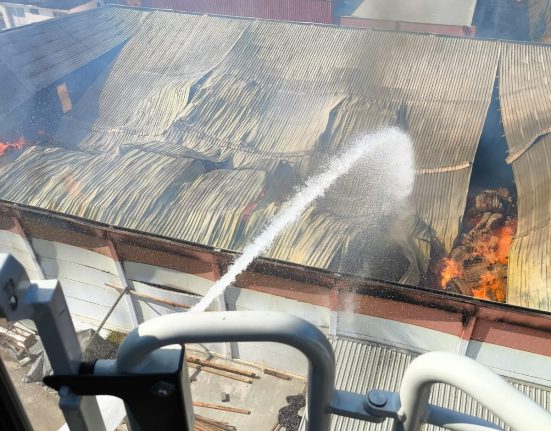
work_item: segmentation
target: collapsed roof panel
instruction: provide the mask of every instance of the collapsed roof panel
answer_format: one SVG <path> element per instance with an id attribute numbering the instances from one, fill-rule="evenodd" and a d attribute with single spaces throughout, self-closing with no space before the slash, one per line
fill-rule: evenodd
<path id="1" fill-rule="evenodd" d="M 542 135 L 551 132 L 551 100 L 549 96 L 551 86 L 549 68 L 551 64 L 551 51 L 546 45 L 508 44 L 503 47 L 502 60 L 500 64 L 500 82 L 499 95 L 501 103 L 503 124 L 510 153 L 508 161 L 512 162 L 522 154 Z"/>
<path id="2" fill-rule="evenodd" d="M 507 302 L 514 304 L 546 310 L 551 310 L 551 282 L 548 275 L 551 270 L 551 134 L 551 106 L 550 89 L 551 52 L 547 46 L 519 44 L 511 44 L 504 46 L 500 70 L 500 83 L 499 92 L 504 130 L 510 155 L 507 160 L 512 166 L 518 194 L 518 221 L 517 232 L 511 248 L 509 258 Z"/>
<path id="3" fill-rule="evenodd" d="M 113 63 L 85 94 L 71 113 L 63 120 L 56 139 L 67 145 L 76 146 L 82 150 L 100 153 L 116 151 L 118 138 L 128 142 L 143 140 L 142 136 L 149 136 L 148 140 L 158 139 L 184 110 L 195 88 L 221 59 L 237 40 L 250 22 L 237 20 L 221 23 L 219 18 L 155 11 L 130 41 L 123 48 Z M 81 137 L 78 141 L 74 142 L 75 137 Z"/>
<path id="4" fill-rule="evenodd" d="M 545 135 L 530 147 L 517 159 L 512 164 L 518 195 L 518 225 L 516 234 L 511 247 L 509 258 L 507 302 L 518 305 L 544 310 L 551 310 L 551 282 L 548 277 L 551 269 L 551 135 Z"/>
<path id="5" fill-rule="evenodd" d="M 263 195 L 267 180 L 265 172 L 256 170 L 238 170 L 218 169 L 201 176 L 191 184 L 184 184 L 170 204 L 163 206 L 158 206 L 147 220 L 144 226 L 144 230 L 168 237 L 204 244 L 216 247 L 235 248 L 235 241 L 249 208 L 253 208 Z"/>
<path id="6" fill-rule="evenodd" d="M 4 199 L 122 227 L 147 230 L 144 221 L 157 206 L 163 207 L 175 199 L 174 194 L 182 184 L 190 183 L 204 171 L 202 163 L 193 159 L 181 158 L 173 158 L 158 154 L 132 150 L 118 158 L 56 148 L 31 147 L 18 157 L 17 162 L 3 168 L 1 175 L 10 179 L 0 186 L 0 194 Z"/>

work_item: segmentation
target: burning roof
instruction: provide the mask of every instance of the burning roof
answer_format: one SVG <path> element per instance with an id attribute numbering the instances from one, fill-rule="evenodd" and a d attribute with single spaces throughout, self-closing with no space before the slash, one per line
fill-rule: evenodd
<path id="1" fill-rule="evenodd" d="M 275 212 L 295 184 L 315 172 L 323 158 L 336 153 L 357 136 L 384 125 L 398 124 L 407 129 L 414 140 L 417 172 L 413 198 L 415 214 L 400 227 L 414 239 L 402 248 L 410 267 L 395 278 L 416 285 L 436 243 L 448 252 L 458 234 L 465 207 L 472 165 L 490 101 L 499 64 L 504 90 L 514 78 L 511 65 L 529 47 L 510 43 L 254 20 L 113 7 L 62 19 L 64 29 L 49 22 L 0 34 L 0 59 L 10 67 L 1 73 L 21 77 L 29 94 L 63 81 L 65 75 L 111 51 L 120 50 L 80 97 L 76 98 L 47 143 L 48 147 L 27 148 L 1 170 L 0 198 L 106 223 L 222 248 L 239 249 Z M 347 255 L 368 246 L 362 214 L 353 200 L 336 200 L 331 206 L 315 205 L 281 236 L 268 255 L 272 258 L 341 271 Z M 7 55 L 4 47 L 22 43 L 37 36 L 27 50 Z M 526 58 L 544 68 L 547 49 L 541 48 L 540 56 Z M 518 102 L 505 95 L 502 108 L 509 113 Z M 516 124 L 504 116 L 507 137 Z M 524 230 L 521 202 L 519 230 Z M 344 195 L 355 192 L 351 186 L 340 194 Z M 527 144 L 523 135 L 516 146 Z M 32 70 L 44 71 L 34 77 Z M 23 67 L 23 56 L 30 65 Z"/>

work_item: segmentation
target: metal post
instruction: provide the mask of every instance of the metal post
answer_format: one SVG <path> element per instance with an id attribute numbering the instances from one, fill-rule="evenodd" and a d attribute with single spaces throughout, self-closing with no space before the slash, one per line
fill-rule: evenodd
<path id="1" fill-rule="evenodd" d="M 416 358 L 409 366 L 404 375 L 400 390 L 401 409 L 398 414 L 403 418 L 403 422 L 395 421 L 394 431 L 416 431 L 431 418 L 431 413 L 427 406 L 432 384 L 441 382 L 449 384 L 462 390 L 485 406 L 515 430 L 527 431 L 551 429 L 551 415 L 545 410 L 516 389 L 501 377 L 482 365 L 471 359 L 446 352 L 431 352 Z M 440 422 L 447 420 L 437 411 L 432 411 L 432 420 Z M 474 428 L 455 428 L 459 429 L 476 429 Z"/>
<path id="2" fill-rule="evenodd" d="M 110 238 L 107 239 L 107 244 L 110 251 L 111 259 L 112 257 L 122 288 L 126 291 L 130 291 L 130 286 L 126 277 L 125 271 L 121 261 L 120 260 L 114 244 Z M 130 295 L 126 295 L 125 299 L 127 304 L 133 328 L 136 328 L 140 323 L 138 317 L 137 310 L 139 307 L 136 300 Z"/>
<path id="3" fill-rule="evenodd" d="M 57 280 L 47 280 L 29 284 L 25 271 L 20 263 L 10 255 L 0 254 L 0 310 L 10 320 L 30 319 L 35 322 L 46 352 L 51 362 L 53 372 L 57 374 L 78 374 L 82 355 L 80 347 L 69 311 L 62 291 Z M 95 397 L 79 397 L 73 394 L 68 389 L 60 393 L 60 405 L 71 431 L 105 431 L 104 423 Z"/>
<path id="4" fill-rule="evenodd" d="M 144 323 L 130 333 L 121 344 L 117 356 L 115 368 L 120 373 L 131 373 L 138 370 L 150 353 L 164 346 L 175 344 L 230 341 L 241 342 L 277 342 L 292 346 L 304 353 L 310 362 L 308 383 L 307 412 L 310 430 L 321 431 L 329 431 L 330 423 L 329 409 L 334 389 L 335 365 L 334 353 L 325 335 L 315 326 L 301 319 L 284 313 L 266 312 L 209 312 L 207 313 L 179 313 L 161 316 Z"/>
<path id="5" fill-rule="evenodd" d="M 12 217 L 13 222 L 17 233 L 21 238 L 23 242 L 27 252 L 32 261 L 36 271 L 40 279 L 43 280 L 46 278 L 43 271 L 42 267 L 41 267 L 36 254 L 32 246 L 31 241 L 28 237 L 20 221 L 17 217 Z"/>

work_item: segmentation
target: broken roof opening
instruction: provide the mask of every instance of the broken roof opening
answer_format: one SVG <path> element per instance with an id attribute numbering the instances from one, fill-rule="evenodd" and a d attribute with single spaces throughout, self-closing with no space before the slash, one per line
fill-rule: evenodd
<path id="1" fill-rule="evenodd" d="M 501 115 L 498 85 L 499 76 L 495 82 L 491 100 L 474 160 L 465 211 L 462 220 L 460 232 L 449 254 L 445 256 L 434 256 L 431 268 L 435 274 L 430 278 L 434 287 L 458 293 L 504 302 L 507 296 L 508 264 L 510 247 L 517 227 L 517 193 L 511 166 L 506 162 L 508 151 Z"/>

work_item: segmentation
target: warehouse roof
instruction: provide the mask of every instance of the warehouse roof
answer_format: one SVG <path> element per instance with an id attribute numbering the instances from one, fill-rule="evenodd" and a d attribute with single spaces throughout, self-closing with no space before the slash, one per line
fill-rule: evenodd
<path id="1" fill-rule="evenodd" d="M 154 11 L 144 11 L 110 8 L 117 24 L 128 30 L 116 32 L 129 39 L 111 64 L 64 116 L 52 144 L 86 156 L 113 159 L 109 167 L 119 173 L 86 181 L 85 170 L 76 173 L 75 182 L 87 184 L 80 203 L 65 198 L 59 186 L 48 181 L 42 194 L 53 198 L 40 200 L 38 206 L 99 221 L 219 247 L 237 249 L 273 215 L 293 184 L 282 187 L 281 163 L 301 181 L 313 173 L 324 158 L 343 149 L 357 136 L 405 118 L 413 139 L 418 173 L 414 195 L 421 225 L 430 225 L 439 241 L 449 248 L 457 234 L 465 203 L 470 170 L 492 92 L 498 60 L 499 43 L 409 34 L 369 32 L 364 30 Z M 272 246 L 271 257 L 324 268 L 342 268 L 339 261 L 354 250 L 365 248 L 365 223 L 360 210 L 349 207 L 365 203 L 335 199 L 332 206 L 313 207 Z M 186 149 L 180 156 L 208 161 L 208 170 L 179 192 L 178 179 L 161 198 L 158 194 L 136 193 L 134 206 L 117 199 L 109 200 L 110 210 L 98 211 L 86 196 L 99 196 L 102 189 L 129 189 L 128 178 L 135 178 L 135 188 L 142 189 L 140 183 L 154 181 L 146 175 L 125 175 L 129 168 L 120 157 L 121 149 L 130 146 L 147 152 L 167 155 L 150 164 L 152 171 L 161 170 L 176 148 Z M 24 169 L 17 169 L 32 153 L 26 152 L 4 174 L 12 186 L 1 196 L 14 202 L 37 202 L 34 191 L 14 186 L 16 175 L 23 184 L 29 179 Z M 60 59 L 59 74 L 73 70 L 67 36 L 55 30 L 49 40 L 61 40 L 28 51 L 32 54 L 50 52 Z M 89 28 L 104 24 L 104 16 L 88 14 Z M 276 182 L 281 189 L 267 202 L 262 196 Z M 428 257 L 427 236 L 423 233 L 417 247 Z M 162 210 L 154 209 L 155 202 L 172 202 Z M 34 89 L 50 81 L 45 77 L 35 80 Z M 208 197 L 203 185 L 210 184 L 212 197 Z M 441 199 L 451 191 L 457 200 Z M 231 185 L 221 190 L 212 181 Z M 345 196 L 354 191 L 354 186 L 340 195 Z M 477 76 L 477 80 L 465 80 L 465 76 Z M 243 171 L 235 175 L 228 168 Z M 108 211 L 118 217 L 105 217 Z M 229 203 L 217 206 L 225 198 Z"/>
<path id="2" fill-rule="evenodd" d="M 549 276 L 551 269 L 551 132 L 551 109 L 549 71 L 551 64 L 551 51 L 544 45 L 523 45 L 507 46 L 503 48 L 502 60 L 500 64 L 500 95 L 503 124 L 509 150 L 508 162 L 512 164 L 518 195 L 518 224 L 517 233 L 510 252 L 508 302 L 519 305 L 551 311 L 551 280 Z"/>
<path id="3" fill-rule="evenodd" d="M 343 149 L 358 136 L 385 125 L 398 124 L 406 128 L 413 138 L 417 172 L 413 196 L 416 216 L 401 226 L 415 237 L 413 244 L 401 245 L 411 265 L 426 265 L 432 244 L 439 243 L 448 251 L 457 235 L 465 207 L 471 167 L 489 105 L 500 58 L 503 83 L 512 72 L 505 67 L 509 58 L 526 49 L 540 50 L 535 58 L 544 68 L 548 49 L 501 42 L 302 24 L 109 7 L 102 11 L 67 17 L 62 22 L 75 33 L 70 35 L 45 23 L 0 34 L 0 46 L 13 46 L 41 34 L 23 55 L 0 55 L 13 72 L 20 65 L 23 73 L 3 72 L 7 80 L 21 79 L 29 93 L 48 85 L 118 43 L 121 51 L 64 117 L 50 145 L 57 149 L 30 149 L 3 168 L 0 198 L 111 224 L 217 247 L 238 250 L 268 222 L 295 185 L 316 171 L 325 158 Z M 271 257 L 317 267 L 354 272 L 354 268 L 341 265 L 347 255 L 368 247 L 362 208 L 365 203 L 353 198 L 362 181 L 338 192 L 330 205 L 314 205 L 280 236 L 267 255 Z M 72 169 L 74 187 L 47 180 L 37 182 L 36 188 L 28 186 L 34 163 L 48 163 L 38 170 L 57 172 Z M 404 281 L 415 284 L 423 268 L 396 275 Z M 96 51 L 78 49 L 89 41 L 87 30 L 99 46 Z M 515 150 L 526 144 L 526 136 L 512 134 Z M 81 160 L 82 169 L 66 167 L 68 158 Z M 137 158 L 144 167 L 135 170 L 132 158 Z M 33 76 L 33 70 L 53 70 L 51 75 L 45 72 Z M 38 67 L 47 59 L 49 68 Z M 517 104 L 512 91 L 511 106 Z M 41 151 L 48 155 L 40 162 Z"/>

